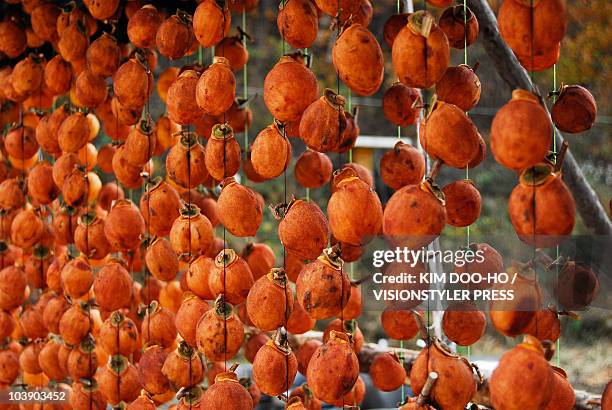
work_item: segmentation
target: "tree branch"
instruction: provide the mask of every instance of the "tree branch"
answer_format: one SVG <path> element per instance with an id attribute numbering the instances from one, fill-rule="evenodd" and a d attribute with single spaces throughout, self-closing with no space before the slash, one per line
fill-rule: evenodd
<path id="1" fill-rule="evenodd" d="M 493 61 L 499 74 L 512 89 L 518 88 L 533 90 L 534 86 L 526 70 L 522 67 L 512 51 L 503 40 L 499 32 L 496 17 L 486 0 L 467 0 L 468 5 L 477 17 L 480 27 L 480 39 L 487 53 Z M 572 193 L 579 213 L 584 224 L 593 234 L 612 237 L 612 223 L 600 201 L 596 193 L 586 179 L 581 169 L 572 154 L 568 150 L 562 169 L 565 181 Z M 560 132 L 555 129 L 555 135 L 557 146 L 561 146 L 564 140 Z"/>

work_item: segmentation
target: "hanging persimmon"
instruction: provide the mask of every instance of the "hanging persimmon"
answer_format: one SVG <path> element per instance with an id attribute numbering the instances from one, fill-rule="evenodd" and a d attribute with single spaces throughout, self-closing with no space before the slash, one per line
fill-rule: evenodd
<path id="1" fill-rule="evenodd" d="M 408 86 L 418 88 L 429 88 L 441 79 L 450 61 L 450 49 L 448 41 L 443 31 L 435 24 L 433 16 L 425 11 L 418 11 L 409 15 L 407 25 L 401 29 L 393 41 L 392 52 L 393 67 L 401 82 Z"/>
<path id="2" fill-rule="evenodd" d="M 430 400 L 442 408 L 457 409 L 464 408 L 476 392 L 477 386 L 471 363 L 464 358 L 453 354 L 436 339 L 420 352 L 413 364 L 410 373 L 410 385 L 415 394 L 420 394 L 431 371 L 438 373 L 438 378 L 430 392 Z"/>
<path id="3" fill-rule="evenodd" d="M 253 362 L 253 379 L 263 393 L 272 396 L 276 396 L 286 392 L 292 384 L 296 376 L 298 363 L 295 355 L 292 351 L 286 335 L 279 330 L 273 339 L 269 340 L 265 345 L 261 347 L 257 353 Z"/>
<path id="4" fill-rule="evenodd" d="M 255 236 L 262 221 L 263 215 L 263 208 L 257 197 L 257 193 L 249 187 L 240 184 L 232 178 L 228 178 L 224 181 L 222 190 L 217 202 L 218 214 L 221 222 L 229 232 L 236 236 L 243 237 Z"/>
<path id="5" fill-rule="evenodd" d="M 393 149 L 386 152 L 382 157 L 380 161 L 380 169 L 381 177 L 384 183 L 391 188 L 396 190 L 408 185 L 413 185 L 421 182 L 425 173 L 425 160 L 421 152 L 411 145 L 400 141 L 395 144 Z"/>
<path id="6" fill-rule="evenodd" d="M 449 67 L 441 79 L 436 84 L 436 93 L 439 100 L 456 105 L 464 111 L 468 111 L 477 105 L 480 99 L 481 91 L 481 84 L 479 79 L 474 70 L 476 69 L 464 64 L 454 67 Z"/>
<path id="7" fill-rule="evenodd" d="M 342 30 L 334 45 L 332 52 L 333 63 L 341 80 L 352 90 L 360 95 L 366 96 L 374 94 L 381 86 L 384 76 L 384 62 L 381 48 L 373 34 L 365 27 L 360 24 L 354 23 Z"/>
<path id="8" fill-rule="evenodd" d="M 431 156 L 442 161 L 446 165 L 457 168 L 464 168 L 478 155 L 480 148 L 479 134 L 475 125 L 462 109 L 452 104 L 441 101 L 435 101 L 420 126 L 419 140 L 424 150 Z"/>
<path id="9" fill-rule="evenodd" d="M 311 103 L 316 100 L 318 93 L 318 86 L 315 74 L 307 67 L 290 56 L 287 55 L 282 57 L 279 61 L 267 74 L 264 81 L 264 101 L 272 116 L 282 122 L 288 121 L 297 120 Z"/>
<path id="10" fill-rule="evenodd" d="M 226 123 L 215 125 L 212 130 L 211 136 L 206 147 L 205 156 L 205 162 L 206 168 L 212 177 L 219 181 L 221 181 L 236 174 L 240 168 L 241 158 L 241 151 L 240 146 L 236 140 L 232 128 Z"/>
<path id="11" fill-rule="evenodd" d="M 234 312 L 232 305 L 222 301 L 222 298 L 217 298 L 213 307 L 204 314 L 198 323 L 196 330 L 196 341 L 198 350 L 206 356 L 206 358 L 212 361 L 224 361 L 229 360 L 237 354 L 243 344 L 244 338 L 244 331 L 243 324 Z"/>
<path id="12" fill-rule="evenodd" d="M 489 384 L 492 403 L 495 407 L 504 410 L 531 408 L 545 408 L 552 396 L 555 383 L 554 371 L 545 358 L 542 346 L 538 340 L 530 336 L 526 336 L 523 342 L 504 354 L 501 358 L 497 367 L 493 372 L 489 380 Z"/>
<path id="13" fill-rule="evenodd" d="M 278 123 L 273 123 L 260 132 L 256 137 L 251 146 L 251 163 L 255 172 L 263 178 L 268 179 L 276 178 L 286 170 L 291 160 L 292 154 L 292 150 L 291 145 L 286 136 L 284 131 Z"/>
<path id="14" fill-rule="evenodd" d="M 497 112 L 491 126 L 491 150 L 496 160 L 503 165 L 511 169 L 519 170 L 519 171 L 544 161 L 551 144 L 553 128 L 548 114 L 535 95 L 528 91 L 517 89 L 512 92 L 512 99 Z"/>
<path id="15" fill-rule="evenodd" d="M 224 249 L 216 256 L 214 268 L 209 272 L 208 279 L 209 288 L 215 297 L 223 294 L 228 303 L 237 304 L 244 302 L 247 298 L 254 283 L 253 276 L 247 263 L 232 249 Z"/>
<path id="16" fill-rule="evenodd" d="M 524 242 L 539 247 L 553 247 L 564 241 L 572 232 L 574 227 L 576 208 L 573 196 L 562 178 L 562 174 L 551 169 L 549 164 L 539 164 L 523 171 L 519 183 L 513 190 L 509 198 L 508 209 L 511 222 L 519 238 Z"/>
<path id="17" fill-rule="evenodd" d="M 214 377 L 214 383 L 206 391 L 202 397 L 201 402 L 201 409 L 220 410 L 240 410 L 253 408 L 253 400 L 248 390 L 238 382 L 238 379 L 233 370 L 225 372 L 221 372 Z M 193 408 L 190 404 L 188 408 Z"/>
<path id="18" fill-rule="evenodd" d="M 449 41 L 450 46 L 457 49 L 463 49 L 467 46 L 469 46 L 475 42 L 479 33 L 479 24 L 477 19 L 471 9 L 461 4 L 449 7 L 445 9 L 440 18 L 438 24 L 447 37 Z"/>
<path id="19" fill-rule="evenodd" d="M 545 52 L 555 47 L 563 38 L 567 29 L 567 17 L 565 3 L 560 0 L 541 0 L 537 1 L 523 0 L 503 1 L 498 13 L 498 23 L 501 36 L 516 55 L 524 56 L 528 59 L 533 55 L 540 52 Z"/>
<path id="20" fill-rule="evenodd" d="M 256 281 L 250 289 L 246 300 L 249 317 L 253 324 L 262 331 L 272 331 L 284 325 L 287 321 L 293 309 L 293 293 L 289 287 L 285 273 L 282 268 L 272 268 L 267 275 L 263 276 Z"/>
<path id="21" fill-rule="evenodd" d="M 343 262 L 331 248 L 327 248 L 323 252 L 320 257 L 304 266 L 298 277 L 296 284 L 296 291 L 297 301 L 308 314 L 310 316 L 315 319 L 324 319 L 339 315 L 343 308 L 347 303 L 350 296 L 350 282 L 347 275 L 343 270 Z"/>
<path id="22" fill-rule="evenodd" d="M 195 11 L 193 18 L 193 30 L 196 38 L 202 47 L 208 48 L 217 45 L 229 32 L 231 25 L 231 16 L 228 7 L 225 3 L 220 3 L 214 0 L 203 0 L 198 6 Z"/>
<path id="23" fill-rule="evenodd" d="M 236 80 L 231 67 L 230 62 L 227 58 L 220 56 L 215 56 L 213 62 L 202 74 L 197 82 L 195 98 L 198 105 L 207 115 L 218 116 L 229 110 L 233 103 L 235 98 L 236 88 Z M 212 4 L 215 1 L 211 0 Z"/>
<path id="24" fill-rule="evenodd" d="M 590 129 L 593 125 L 597 116 L 597 106 L 594 97 L 586 88 L 576 85 L 562 87 L 551 110 L 552 119 L 555 125 L 560 131 L 572 133 L 580 133 Z"/>
<path id="25" fill-rule="evenodd" d="M 359 363 L 351 345 L 350 335 L 345 333 L 332 331 L 329 340 L 315 351 L 308 365 L 307 374 L 307 379 L 314 396 L 323 401 L 330 402 L 342 401 L 343 396 L 351 390 L 357 381 L 359 374 Z"/>
<path id="26" fill-rule="evenodd" d="M 480 193 L 472 180 L 467 179 L 452 182 L 441 189 L 445 198 L 445 206 L 447 217 L 447 223 L 452 226 L 463 227 L 473 224 L 480 217 L 481 205 L 482 199 Z"/>
<path id="27" fill-rule="evenodd" d="M 316 39 L 318 31 L 319 18 L 317 8 L 312 0 L 290 0 L 280 3 L 277 18 L 277 24 L 280 35 L 288 44 L 297 49 L 310 47 Z"/>
<path id="28" fill-rule="evenodd" d="M 385 236 L 394 243 L 403 243 L 407 246 L 418 248 L 426 245 L 439 236 L 445 226 L 447 217 L 444 205 L 444 193 L 433 183 L 427 180 L 419 184 L 406 186 L 395 192 L 386 205 L 384 212 L 382 229 Z"/>
<path id="29" fill-rule="evenodd" d="M 381 353 L 376 355 L 370 366 L 369 374 L 372 378 L 372 382 L 375 387 L 382 391 L 394 391 L 404 384 L 406 377 L 406 372 L 396 353 Z"/>
<path id="30" fill-rule="evenodd" d="M 151 48 L 156 45 L 156 36 L 158 29 L 162 22 L 162 18 L 160 14 L 153 5 L 148 4 L 143 6 L 138 10 L 129 18 L 127 28 L 127 35 L 130 40 L 136 47 L 143 48 Z"/>
<path id="31" fill-rule="evenodd" d="M 379 197 L 365 182 L 358 178 L 356 172 L 349 167 L 345 167 L 334 175 L 333 183 L 335 188 L 329 201 L 327 210 L 331 232 L 337 240 L 353 245 L 359 245 L 366 244 L 382 230 L 383 212 Z"/>
<path id="32" fill-rule="evenodd" d="M 231 67 L 234 72 L 241 70 L 247 63 L 249 59 L 249 53 L 244 44 L 243 36 L 247 36 L 243 31 L 237 36 L 233 36 L 225 37 L 215 48 L 215 56 L 220 57 L 224 57 L 228 59 Z"/>

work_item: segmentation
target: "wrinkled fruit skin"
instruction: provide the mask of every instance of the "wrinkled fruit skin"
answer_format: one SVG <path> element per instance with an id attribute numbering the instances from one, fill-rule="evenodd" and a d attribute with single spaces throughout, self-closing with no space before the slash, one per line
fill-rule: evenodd
<path id="1" fill-rule="evenodd" d="M 407 26 L 401 29 L 393 41 L 392 52 L 392 57 L 393 67 L 401 82 L 408 86 L 416 88 L 428 88 L 434 85 L 444 74 L 450 61 L 450 49 L 448 41 L 442 30 L 434 23 L 428 38 L 414 32 Z M 427 59 L 424 58 L 427 53 Z M 425 53 L 426 47 L 428 51 Z"/>
<path id="2" fill-rule="evenodd" d="M 237 354 L 242 345 L 244 338 L 244 334 L 243 325 L 237 317 L 231 316 L 228 318 L 225 325 L 223 318 L 217 315 L 214 308 L 207 311 L 202 317 L 198 323 L 196 331 L 196 341 L 198 350 L 204 354 L 209 360 L 216 361 L 220 361 L 229 360 Z"/>
<path id="3" fill-rule="evenodd" d="M 253 401 L 249 391 L 244 388 L 241 384 L 231 380 L 217 380 L 205 392 L 200 403 L 200 409 L 221 410 L 241 410 L 253 408 Z"/>
<path id="4" fill-rule="evenodd" d="M 375 357 L 370 367 L 370 376 L 375 387 L 382 391 L 393 391 L 399 388 L 403 384 L 406 377 L 406 373 L 401 363 L 395 354 L 387 353 L 382 353 Z"/>
<path id="5" fill-rule="evenodd" d="M 236 236 L 243 237 L 255 236 L 263 217 L 263 209 L 257 198 L 255 192 L 250 188 L 234 182 L 224 186 L 217 203 L 220 221 L 227 229 L 231 233 Z"/>
<path id="6" fill-rule="evenodd" d="M 445 196 L 445 205 L 447 216 L 447 223 L 453 226 L 460 227 L 468 226 L 475 222 L 480 215 L 481 207 L 481 197 L 480 193 L 471 180 L 461 180 L 450 183 L 443 188 L 443 192 Z"/>
<path id="7" fill-rule="evenodd" d="M 384 330 L 388 337 L 398 340 L 408 340 L 413 338 L 419 332 L 418 324 L 412 311 L 398 309 L 391 307 L 387 307 L 381 315 L 381 323 Z"/>
<path id="8" fill-rule="evenodd" d="M 448 307 L 444 314 L 442 324 L 444 332 L 450 340 L 462 346 L 468 346 L 473 344 L 481 338 L 486 328 L 486 318 L 485 314 L 474 306 L 468 303 L 459 303 Z"/>
<path id="9" fill-rule="evenodd" d="M 457 168 L 465 168 L 480 152 L 480 136 L 476 127 L 464 111 L 455 105 L 438 101 L 425 121 L 421 123 L 421 132 L 419 136 L 421 145 L 430 156 L 443 161 L 446 165 Z"/>
<path id="10" fill-rule="evenodd" d="M 531 186 L 521 183 L 514 188 L 509 198 L 508 209 L 510 219 L 519 238 L 526 243 L 539 247 L 553 247 L 564 241 L 574 230 L 576 207 L 572 194 L 559 175 L 550 176 L 542 185 Z"/>
<path id="11" fill-rule="evenodd" d="M 441 408 L 452 410 L 462 410 L 471 399 L 477 388 L 473 375 L 471 367 L 458 356 L 450 356 L 444 353 L 436 346 L 433 345 L 428 348 L 423 349 L 413 364 L 410 374 L 410 384 L 416 396 L 420 393 L 425 383 L 429 372 L 434 371 L 438 373 L 438 378 L 429 396 L 433 403 L 435 403 Z"/>
<path id="12" fill-rule="evenodd" d="M 299 134 L 307 146 L 312 150 L 323 153 L 336 150 L 342 142 L 342 134 L 348 127 L 347 118 L 343 106 L 333 104 L 324 96 L 318 99 L 307 106 L 304 111 L 299 123 Z"/>
<path id="13" fill-rule="evenodd" d="M 279 224 L 278 231 L 280 241 L 284 245 L 288 252 L 303 260 L 312 260 L 318 257 L 327 245 L 329 237 L 329 228 L 327 219 L 319 207 L 313 202 L 309 202 L 298 200 L 291 204 L 285 216 Z"/>
<path id="14" fill-rule="evenodd" d="M 270 112 L 274 117 L 280 121 L 288 121 L 297 120 L 305 109 L 317 98 L 318 92 L 318 87 L 315 75 L 312 71 L 302 64 L 289 57 L 283 57 L 268 73 L 264 81 L 264 101 Z"/>
<path id="15" fill-rule="evenodd" d="M 552 396 L 554 385 L 554 371 L 545 359 L 542 354 L 529 348 L 518 346 L 503 355 L 500 360 L 497 368 L 493 371 L 489 383 L 491 398 L 494 408 L 502 410 L 515 410 L 531 408 L 545 408 Z"/>
<path id="16" fill-rule="evenodd" d="M 323 319 L 338 315 L 347 302 L 350 296 L 350 283 L 346 273 L 332 268 L 325 263 L 319 260 L 315 260 L 304 267 L 297 280 L 296 285 L 296 289 L 297 301 L 308 314 L 315 319 Z"/>
<path id="17" fill-rule="evenodd" d="M 398 142 L 393 149 L 386 152 L 381 159 L 380 164 L 380 173 L 384 183 L 391 188 L 397 190 L 407 185 L 413 185 L 421 182 L 425 174 L 425 161 L 422 154 L 414 147 L 408 144 Z"/>
<path id="18" fill-rule="evenodd" d="M 422 101 L 419 93 L 415 88 L 409 87 L 400 82 L 395 82 L 390 88 L 386 90 L 383 99 L 383 111 L 386 118 L 394 124 L 398 126 L 406 126 L 415 124 L 419 116 L 421 109 Z"/>
<path id="19" fill-rule="evenodd" d="M 520 170 L 527 168 L 543 161 L 549 150 L 552 138 L 552 125 L 546 111 L 537 101 L 533 95 L 524 91 L 518 94 L 515 89 L 512 100 L 502 107 L 495 116 L 491 128 L 491 150 L 496 160 L 509 169 Z"/>
<path id="20" fill-rule="evenodd" d="M 456 105 L 464 111 L 469 111 L 478 104 L 481 94 L 481 84 L 479 78 L 471 67 L 462 64 L 456 67 L 449 67 L 442 78 L 436 85 L 436 93 L 439 100 Z"/>
<path id="21" fill-rule="evenodd" d="M 595 100 L 590 92 L 583 87 L 576 85 L 563 87 L 561 92 L 551 110 L 551 115 L 554 123 L 560 131 L 572 133 L 581 133 L 591 128 L 595 121 L 597 114 L 597 106 Z"/>
<path id="22" fill-rule="evenodd" d="M 479 24 L 477 19 L 474 15 L 471 10 L 468 9 L 467 14 L 467 19 L 463 13 L 463 5 L 461 4 L 454 7 L 450 7 L 445 10 L 439 20 L 438 24 L 447 37 L 452 48 L 463 49 L 467 46 L 469 46 L 475 42 L 479 33 Z M 466 33 L 466 24 L 465 20 L 467 20 L 467 34 Z"/>
<path id="23" fill-rule="evenodd" d="M 365 244 L 381 231 L 383 220 L 383 214 L 382 205 L 378 196 L 367 183 L 358 178 L 349 176 L 345 178 L 334 177 L 336 188 L 329 201 L 327 209 L 331 233 L 339 241 L 357 246 Z"/>
<path id="24" fill-rule="evenodd" d="M 279 31 L 287 43 L 297 49 L 310 47 L 317 37 L 319 20 L 318 15 L 317 8 L 311 0 L 290 0 L 283 3 L 279 6 L 279 12 L 277 18 L 277 24 Z"/>
<path id="25" fill-rule="evenodd" d="M 408 185 L 395 192 L 386 205 L 383 218 L 383 234 L 391 241 L 395 243 L 404 243 L 408 246 L 417 248 L 426 245 L 435 239 L 442 231 L 446 223 L 446 211 L 444 207 L 433 194 L 427 192 L 419 185 Z"/>
<path id="26" fill-rule="evenodd" d="M 293 294 L 288 285 L 284 287 L 276 283 L 265 274 L 255 282 L 249 291 L 246 301 L 247 305 L 247 311 L 250 319 L 256 327 L 263 331 L 271 331 L 283 326 L 290 314 L 293 308 Z"/>
<path id="27" fill-rule="evenodd" d="M 258 134 L 251 147 L 251 163 L 256 173 L 264 179 L 270 179 L 278 177 L 285 171 L 291 160 L 292 149 L 290 143 L 287 138 L 274 124 L 267 127 Z"/>
<path id="28" fill-rule="evenodd" d="M 334 402 L 340 399 L 353 388 L 359 375 L 359 364 L 356 356 L 350 344 L 344 340 L 332 339 L 320 347 L 314 352 L 307 369 L 307 379 L 310 387 L 316 398 L 326 402 Z"/>
<path id="29" fill-rule="evenodd" d="M 283 394 L 293 382 L 297 373 L 297 359 L 291 350 L 287 355 L 274 345 L 274 341 L 270 341 L 260 348 L 255 357 L 253 364 L 253 378 L 262 393 L 272 396 Z"/>
<path id="30" fill-rule="evenodd" d="M 560 0 L 544 0 L 534 4 L 533 10 L 528 2 L 514 1 L 504 2 L 501 6 L 498 13 L 498 23 L 501 36 L 517 56 L 528 56 L 549 51 L 557 45 L 563 38 L 567 29 L 567 21 L 566 8 L 564 2 Z M 536 27 L 550 27 L 550 30 L 532 30 L 532 24 Z"/>
<path id="31" fill-rule="evenodd" d="M 366 96 L 374 94 L 381 86 L 384 76 L 384 62 L 381 48 L 373 34 L 365 27 L 360 24 L 354 23 L 342 32 L 334 45 L 332 53 L 333 63 L 337 70 L 341 79 L 354 91 L 360 95 Z"/>
<path id="32" fill-rule="evenodd" d="M 565 373 L 562 369 L 553 366 L 554 374 L 554 380 L 552 397 L 545 409 L 546 410 L 573 410 L 576 400 L 576 395 L 572 386 L 569 382 Z M 604 397 L 602 397 L 602 409 L 606 409 L 604 402 Z"/>

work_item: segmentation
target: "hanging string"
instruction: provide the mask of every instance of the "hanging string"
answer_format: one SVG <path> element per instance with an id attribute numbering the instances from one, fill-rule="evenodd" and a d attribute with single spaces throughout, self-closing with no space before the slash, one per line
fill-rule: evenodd
<path id="1" fill-rule="evenodd" d="M 223 299 L 221 300 L 223 312 L 224 336 L 224 369 L 227 373 L 227 346 L 228 332 L 227 323 L 228 315 L 225 309 L 226 283 L 226 264 L 224 261 L 223 266 Z M 227 176 L 227 164 L 226 139 L 224 134 L 223 145 L 223 175 L 224 183 Z M 224 246 L 223 255 L 225 261 L 226 237 L 226 228 L 224 224 L 223 229 L 223 240 Z M 225 57 L 225 43 L 222 43 L 221 52 L 222 57 Z M 223 124 L 226 124 L 227 112 L 224 112 L 223 117 Z M 226 14 L 223 12 L 223 27 L 225 27 L 226 21 Z M 212 48 L 212 58 L 214 63 L 215 49 L 215 45 Z"/>
<path id="2" fill-rule="evenodd" d="M 349 87 L 348 89 L 347 96 L 347 104 L 348 112 L 352 114 L 352 91 Z M 351 147 L 348 152 L 348 162 L 351 163 L 353 162 L 353 148 Z"/>
<path id="3" fill-rule="evenodd" d="M 309 52 L 308 48 L 304 48 L 303 51 L 304 57 L 306 61 L 309 61 L 312 57 L 312 56 Z M 310 188 L 306 187 L 305 189 L 306 199 L 307 202 L 310 202 Z M 306 148 L 307 152 L 309 149 L 307 146 Z"/>
<path id="4" fill-rule="evenodd" d="M 430 348 L 429 343 L 431 339 L 430 335 L 431 321 L 431 310 L 430 301 L 428 297 L 427 304 L 427 312 L 426 341 L 426 352 L 427 374 L 429 374 L 430 370 L 430 365 L 429 361 L 430 355 Z M 428 75 L 428 66 L 427 39 L 425 39 L 424 56 L 424 60 L 425 82 L 427 85 Z M 422 88 L 423 95 L 424 107 L 425 111 L 425 115 L 427 115 L 429 104 L 427 101 L 427 88 Z M 429 171 L 430 162 L 429 157 L 426 153 L 425 155 L 426 161 L 426 170 Z M 427 1 L 423 0 L 423 9 L 426 14 L 428 11 Z M 426 147 L 424 147 L 426 152 Z"/>
<path id="5" fill-rule="evenodd" d="M 400 346 L 398 357 L 403 368 L 404 366 L 404 351 L 403 353 L 404 345 L 404 340 L 400 338 L 399 343 L 399 348 Z M 405 383 L 402 383 L 401 388 L 401 393 L 400 397 L 401 397 L 400 403 L 403 402 L 406 397 L 405 387 Z M 402 10 L 401 0 L 397 0 L 396 5 L 396 10 L 397 14 L 400 14 Z M 397 136 L 398 140 L 401 140 L 401 126 L 397 125 Z M 352 269 L 352 264 L 351 267 Z"/>
<path id="6" fill-rule="evenodd" d="M 342 330 L 344 331 L 344 305 L 343 301 L 344 289 L 344 281 L 341 280 L 340 305 L 340 325 Z M 336 41 L 338 40 L 341 34 L 342 23 L 341 22 L 341 12 L 342 14 L 341 4 L 340 0 L 338 0 L 337 5 L 338 12 L 337 17 L 337 36 Z M 341 117 L 342 112 L 343 108 L 339 106 L 338 119 L 338 147 L 341 143 L 342 133 L 340 125 Z M 337 94 L 340 95 L 340 76 L 338 71 L 336 69 L 336 82 Z M 339 152 L 337 156 L 338 162 L 338 170 L 341 166 L 341 155 Z M 343 270 L 343 264 L 340 267 L 340 272 L 341 278 L 344 273 Z M 345 400 L 343 394 L 342 401 L 342 408 L 346 407 L 345 406 Z"/>
<path id="7" fill-rule="evenodd" d="M 532 85 L 532 92 L 537 95 L 537 88 L 534 81 L 534 74 L 535 34 L 534 0 L 530 0 L 530 62 L 529 73 Z M 533 222 L 532 226 L 533 232 L 532 239 L 533 237 L 533 250 L 532 257 L 535 261 L 537 251 L 536 242 L 537 237 L 536 232 L 537 214 L 536 191 L 536 184 L 534 179 L 531 184 L 532 188 L 532 198 Z M 535 320 L 535 332 L 538 333 L 539 322 L 537 313 L 541 306 L 535 306 L 536 311 Z M 539 286 L 539 275 L 537 269 L 534 269 L 535 277 L 535 287 Z"/>
<path id="8" fill-rule="evenodd" d="M 249 143 L 249 126 L 246 114 L 245 116 L 244 131 L 244 159 L 246 163 L 248 153 Z M 248 102 L 248 58 L 243 68 L 243 98 Z M 245 33 L 247 32 L 246 3 L 243 7 L 242 18 L 242 26 Z M 248 39 L 246 35 L 242 35 L 242 43 L 248 55 Z M 245 185 L 247 181 L 245 177 Z"/>
<path id="9" fill-rule="evenodd" d="M 467 67 L 468 63 L 468 13 L 467 0 L 463 0 L 463 6 L 464 28 L 464 63 Z M 469 224 L 466 228 L 466 246 L 470 247 L 471 237 L 471 227 Z M 465 168 L 465 179 L 469 180 L 470 173 L 469 162 Z M 471 345 L 466 347 L 466 352 L 469 360 L 471 358 Z M 467 112 L 466 115 L 470 115 Z"/>
<path id="10" fill-rule="evenodd" d="M 557 99 L 557 94 L 555 93 L 557 90 L 557 67 L 556 62 L 553 66 L 553 92 L 552 96 L 553 100 L 553 104 Z M 556 342 L 556 363 L 557 367 L 560 367 L 561 356 L 560 349 L 561 345 L 560 343 L 561 335 L 560 335 Z M 556 127 L 553 122 L 553 131 L 552 135 L 553 145 L 553 152 L 557 155 L 556 131 L 557 131 Z M 556 281 L 558 284 L 559 278 L 559 265 L 555 262 L 555 273 Z M 556 256 L 555 260 L 559 260 L 560 256 L 560 249 L 558 244 L 556 247 Z M 555 162 L 560 158 L 555 157 Z M 557 308 L 558 311 L 558 305 Z"/>
<path id="11" fill-rule="evenodd" d="M 286 338 L 288 333 L 287 326 L 290 313 L 288 309 L 290 301 L 288 299 L 287 289 L 288 283 L 286 276 L 285 277 L 285 311 L 284 320 L 285 318 L 284 326 L 285 332 L 284 337 Z M 285 397 L 288 402 L 290 384 L 289 376 L 289 355 L 285 353 L 285 383 L 286 391 Z M 287 204 L 287 168 L 283 172 L 283 187 L 284 203 Z M 285 55 L 286 51 L 286 43 L 283 30 L 281 27 L 280 31 L 282 46 L 282 55 Z M 283 269 L 286 275 L 286 249 L 283 245 L 282 249 L 283 255 Z M 286 131 L 286 124 L 282 124 L 282 130 L 283 138 L 288 142 Z M 279 329 L 279 340 L 284 336 L 280 333 L 283 329 Z M 286 0 L 282 0 L 282 8 L 284 8 L 286 4 Z"/>

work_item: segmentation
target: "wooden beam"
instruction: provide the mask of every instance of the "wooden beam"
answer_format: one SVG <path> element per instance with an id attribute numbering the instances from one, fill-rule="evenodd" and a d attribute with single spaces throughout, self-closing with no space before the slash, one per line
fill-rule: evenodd
<path id="1" fill-rule="evenodd" d="M 519 88 L 533 90 L 534 86 L 527 71 L 522 67 L 512 51 L 503 40 L 499 31 L 496 17 L 486 0 L 467 0 L 467 4 L 477 17 L 480 27 L 479 40 L 493 61 L 498 72 L 504 81 L 513 89 Z M 612 237 L 612 223 L 597 195 L 586 179 L 581 169 L 572 154 L 568 151 L 562 169 L 565 181 L 573 194 L 577 209 L 584 224 L 592 234 Z M 561 146 L 564 139 L 560 132 L 556 130 L 555 135 L 557 146 Z"/>

